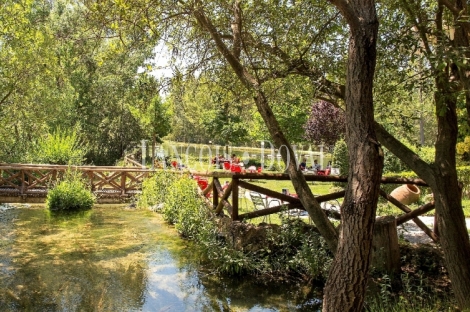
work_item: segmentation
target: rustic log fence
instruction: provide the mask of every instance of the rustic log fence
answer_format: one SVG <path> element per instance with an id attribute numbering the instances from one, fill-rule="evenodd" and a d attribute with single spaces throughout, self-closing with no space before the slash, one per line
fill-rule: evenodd
<path id="1" fill-rule="evenodd" d="M 298 198 L 268 189 L 248 182 L 256 180 L 290 180 L 288 174 L 212 172 L 210 173 L 195 173 L 197 180 L 206 179 L 205 183 L 198 183 L 202 188 L 202 194 L 206 196 L 212 193 L 212 202 L 210 203 L 217 214 L 225 212 L 231 217 L 232 221 L 242 221 L 277 213 L 282 212 L 287 212 L 292 209 L 305 209 Z M 379 195 L 385 199 L 405 213 L 397 217 L 393 216 L 378 217 L 376 224 L 373 240 L 373 266 L 378 270 L 395 277 L 400 267 L 400 262 L 397 226 L 412 219 L 436 244 L 439 239 L 437 233 L 424 224 L 418 217 L 419 216 L 434 209 L 434 201 L 429 202 L 413 210 L 385 192 L 382 188 Z M 283 204 L 263 209 L 259 209 L 241 214 L 239 212 L 239 189 L 244 189 L 255 192 L 276 200 Z M 427 187 L 426 183 L 420 179 L 414 179 L 383 177 L 380 184 L 409 184 Z M 307 181 L 324 182 L 347 182 L 347 177 L 332 176 L 304 175 Z M 315 196 L 316 200 L 321 203 L 341 198 L 345 195 L 344 190 L 324 195 Z M 322 209 L 331 218 L 341 220 L 340 212 L 326 209 Z M 223 190 L 219 178 L 232 179 L 227 188 Z M 232 202 L 228 201 L 231 196 Z"/>

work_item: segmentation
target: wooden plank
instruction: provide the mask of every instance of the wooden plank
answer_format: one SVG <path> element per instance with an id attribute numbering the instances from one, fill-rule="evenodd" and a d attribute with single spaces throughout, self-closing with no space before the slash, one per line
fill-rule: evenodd
<path id="1" fill-rule="evenodd" d="M 202 189 L 202 194 L 205 196 L 211 192 L 213 188 L 213 182 L 214 184 L 213 179 L 203 191 Z"/>
<path id="2" fill-rule="evenodd" d="M 435 243 L 437 243 L 439 239 L 437 235 L 424 224 L 418 217 L 411 218 L 419 228 L 420 227 Z M 380 195 L 385 198 L 397 207 L 403 211 L 409 214 L 412 210 L 406 206 L 402 204 L 397 200 L 393 197 L 391 196 L 381 189 L 380 190 Z"/>
<path id="3" fill-rule="evenodd" d="M 250 190 L 263 194 L 264 194 L 270 197 L 279 199 L 286 202 L 293 203 L 293 204 L 300 203 L 299 199 L 288 195 L 277 192 L 263 187 L 246 182 L 247 181 L 240 180 L 239 182 L 239 186 L 244 188 Z"/>
<path id="4" fill-rule="evenodd" d="M 125 196 L 127 193 L 126 184 L 126 180 L 127 174 L 128 173 L 125 172 L 121 173 L 120 181 L 121 195 L 121 196 Z"/>
<path id="5" fill-rule="evenodd" d="M 239 210 L 238 212 L 239 206 L 239 179 L 234 177 L 232 180 L 232 221 L 236 221 L 238 220 Z"/>
<path id="6" fill-rule="evenodd" d="M 283 205 L 279 205 L 277 206 L 246 213 L 239 216 L 239 220 L 249 219 L 263 216 L 275 213 L 278 213 L 282 211 L 287 211 L 291 209 L 299 209 L 306 210 L 300 202 L 296 203 L 291 203 Z M 338 220 L 342 219 L 339 213 L 331 210 L 322 209 L 327 215 L 327 216 Z M 330 200 L 332 199 L 330 195 L 338 196 L 340 192 L 329 194 L 321 198 L 322 196 L 316 197 L 322 201 L 318 201 L 320 202 Z M 325 198 L 331 198 L 326 200 Z"/>
<path id="7" fill-rule="evenodd" d="M 212 203 L 213 207 L 217 207 L 218 206 L 219 198 L 219 194 L 222 194 L 223 192 L 222 188 L 218 179 L 219 178 L 213 178 L 212 182 L 213 192 Z M 219 188 L 222 191 L 220 192 L 219 193 Z"/>
<path id="8" fill-rule="evenodd" d="M 227 202 L 227 200 L 231 193 L 233 185 L 233 183 L 232 185 L 233 180 L 228 186 L 224 193 L 223 194 L 223 195 L 220 202 L 219 203 L 216 208 L 215 213 L 218 214 L 221 212 L 224 206 L 224 202 Z"/>
<path id="9" fill-rule="evenodd" d="M 410 212 L 397 217 L 396 219 L 397 225 L 400 225 L 418 216 L 428 212 L 434 209 L 435 208 L 435 204 L 434 202 L 430 202 L 425 204 L 418 208 Z"/>

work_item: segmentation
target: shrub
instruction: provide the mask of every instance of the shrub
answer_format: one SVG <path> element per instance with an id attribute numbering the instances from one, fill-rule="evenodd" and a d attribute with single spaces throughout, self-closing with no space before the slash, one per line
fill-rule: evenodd
<path id="1" fill-rule="evenodd" d="M 281 231 L 272 235 L 270 239 L 273 243 L 272 252 L 266 254 L 267 261 L 272 269 L 282 272 L 285 271 L 302 275 L 306 275 L 318 281 L 325 281 L 333 259 L 332 255 L 329 251 L 323 238 L 310 226 L 298 219 L 282 219 Z"/>
<path id="2" fill-rule="evenodd" d="M 70 170 L 65 174 L 63 179 L 56 184 L 48 193 L 46 201 L 46 207 L 52 211 L 70 211 L 91 209 L 95 202 L 95 198 L 91 191 L 86 188 L 86 184 L 79 172 L 74 172 Z"/>
<path id="3" fill-rule="evenodd" d="M 149 207 L 164 203 L 167 194 L 169 189 L 174 182 L 178 179 L 178 176 L 175 174 L 166 170 L 158 170 L 150 177 L 145 179 L 142 184 L 142 193 L 138 196 L 137 201 L 137 207 L 140 208 L 149 208 Z"/>
<path id="4" fill-rule="evenodd" d="M 384 156 L 384 162 L 383 173 L 387 173 L 398 172 L 406 170 L 406 165 L 397 157 L 385 148 L 383 146 Z"/>
<path id="5" fill-rule="evenodd" d="M 183 237 L 195 239 L 197 240 L 199 234 L 204 227 L 206 223 L 212 220 L 210 212 L 202 197 L 199 196 L 194 181 L 187 178 L 184 178 L 173 184 L 175 188 L 179 188 L 179 192 L 169 193 L 174 196 L 183 193 L 187 194 L 182 207 L 179 212 L 177 221 L 175 227 Z M 168 206 L 170 208 L 172 204 L 177 202 L 173 200 L 167 200 Z M 175 206 L 181 206 L 179 203 Z"/>
<path id="6" fill-rule="evenodd" d="M 203 221 L 207 216 L 207 208 L 203 200 L 199 195 L 197 191 L 197 186 L 196 182 L 188 177 L 182 177 L 173 182 L 169 187 L 166 194 L 163 209 L 162 211 L 164 219 L 168 222 L 175 225 L 176 229 L 185 237 L 195 237 L 197 234 L 197 230 Z"/>
<path id="7" fill-rule="evenodd" d="M 346 142 L 343 140 L 339 140 L 335 145 L 334 151 L 333 154 L 333 167 L 339 168 L 340 170 L 340 174 L 343 175 L 347 175 L 349 170 L 349 158 L 347 146 Z"/>
<path id="8" fill-rule="evenodd" d="M 59 128 L 51 134 L 49 134 L 44 138 L 38 142 L 37 153 L 36 151 L 37 156 L 34 160 L 40 163 L 64 165 L 80 165 L 83 163 L 87 149 L 85 145 L 80 142 L 80 138 L 77 130 L 67 131 L 69 130 L 63 130 Z"/>

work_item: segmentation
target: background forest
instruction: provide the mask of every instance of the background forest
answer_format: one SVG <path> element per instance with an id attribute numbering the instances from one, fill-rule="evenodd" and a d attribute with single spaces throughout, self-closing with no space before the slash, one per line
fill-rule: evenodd
<path id="1" fill-rule="evenodd" d="M 32 0 L 8 1 L 0 7 L 0 123 L 0 160 L 4 162 L 40 162 L 63 163 L 68 161 L 50 156 L 51 143 L 66 142 L 79 151 L 78 159 L 88 164 L 103 165 L 115 164 L 126 152 L 136 147 L 142 139 L 159 141 L 165 139 L 182 142 L 201 143 L 241 146 L 259 146 L 259 140 L 270 140 L 266 127 L 249 94 L 226 66 L 217 62 L 209 45 L 205 44 L 203 34 L 189 33 L 198 40 L 184 41 L 182 30 L 174 28 L 165 36 L 158 32 L 157 21 L 145 20 L 126 20 L 134 17 L 123 11 L 120 18 L 105 15 L 98 7 L 67 0 L 53 1 Z M 435 137 L 432 79 L 422 59 L 413 54 L 396 51 L 396 46 L 412 45 L 413 36 L 400 34 L 397 19 L 384 8 L 381 19 L 384 31 L 380 39 L 388 44 L 379 44 L 380 54 L 375 92 L 376 119 L 398 138 L 417 150 L 426 160 L 433 161 L 432 147 Z M 265 84 L 270 103 L 287 138 L 293 143 L 320 143 L 316 138 L 306 134 L 306 124 L 320 118 L 317 111 L 311 109 L 319 101 L 314 99 L 318 88 L 309 77 L 290 75 L 280 80 L 272 80 Z M 311 45 L 312 58 L 333 80 L 344 81 L 344 59 L 346 54 L 347 30 L 336 26 L 324 30 L 323 36 L 330 37 L 330 47 Z M 461 103 L 460 141 L 464 141 L 468 132 Z M 261 12 L 252 12 L 266 19 L 277 18 L 276 13 L 266 11 L 263 17 Z M 302 36 L 302 30 L 293 21 L 291 25 L 293 33 Z M 396 55 L 390 56 L 393 51 L 400 54 L 400 63 L 396 63 Z M 466 145 L 462 145 L 461 154 L 465 152 Z"/>

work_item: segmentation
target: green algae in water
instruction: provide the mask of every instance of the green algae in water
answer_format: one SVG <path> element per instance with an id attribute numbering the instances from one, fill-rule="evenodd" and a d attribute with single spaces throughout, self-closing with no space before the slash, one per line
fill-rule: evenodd
<path id="1" fill-rule="evenodd" d="M 198 270 L 197 250 L 187 241 L 180 239 L 174 229 L 166 224 L 159 215 L 149 211 L 128 209 L 124 206 L 97 205 L 92 210 L 71 214 L 51 214 L 42 206 L 4 210 L 0 211 L 0 311 L 298 311 L 310 311 L 318 309 L 318 303 L 309 292 L 299 287 L 290 287 L 279 285 L 258 285 L 246 279 L 242 280 L 223 278 Z"/>

